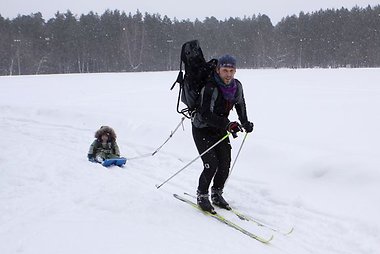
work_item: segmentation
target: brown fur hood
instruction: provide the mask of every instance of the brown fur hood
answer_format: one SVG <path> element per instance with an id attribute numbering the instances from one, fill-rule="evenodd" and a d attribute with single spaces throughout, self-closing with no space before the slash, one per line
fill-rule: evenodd
<path id="1" fill-rule="evenodd" d="M 100 129 L 96 131 L 95 136 L 96 139 L 100 140 L 102 135 L 105 134 L 109 136 L 112 140 L 116 140 L 117 137 L 115 132 L 114 129 L 108 126 L 101 126 L 101 128 Z"/>

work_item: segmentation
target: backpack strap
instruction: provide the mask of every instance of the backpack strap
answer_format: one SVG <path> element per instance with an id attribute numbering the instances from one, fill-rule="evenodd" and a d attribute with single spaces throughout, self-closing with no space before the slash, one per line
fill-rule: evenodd
<path id="1" fill-rule="evenodd" d="M 182 64 L 183 62 L 181 58 L 180 63 L 180 70 L 177 77 L 176 81 L 173 84 L 170 90 L 172 90 L 177 83 L 179 84 L 179 92 L 177 102 L 177 112 L 183 115 L 187 118 L 191 118 L 190 114 L 189 113 L 189 109 L 187 108 L 180 110 L 180 104 L 181 96 L 184 84 L 184 78 Z"/>
<path id="2" fill-rule="evenodd" d="M 184 77 L 182 69 L 182 60 L 180 60 L 180 70 L 177 77 L 176 81 L 175 81 L 170 89 L 171 90 L 173 89 L 176 83 L 179 83 L 180 85 L 180 90 L 182 86 L 184 81 Z"/>

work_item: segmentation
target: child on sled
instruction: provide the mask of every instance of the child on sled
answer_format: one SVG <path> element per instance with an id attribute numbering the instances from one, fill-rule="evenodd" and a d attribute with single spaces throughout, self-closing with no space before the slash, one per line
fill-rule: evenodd
<path id="1" fill-rule="evenodd" d="M 95 139 L 91 145 L 88 153 L 88 157 L 89 161 L 93 162 L 102 163 L 108 159 L 116 159 L 120 158 L 120 151 L 118 146 L 116 142 L 116 136 L 117 138 L 115 131 L 111 127 L 107 126 L 103 126 L 98 130 L 96 131 L 95 135 Z"/>

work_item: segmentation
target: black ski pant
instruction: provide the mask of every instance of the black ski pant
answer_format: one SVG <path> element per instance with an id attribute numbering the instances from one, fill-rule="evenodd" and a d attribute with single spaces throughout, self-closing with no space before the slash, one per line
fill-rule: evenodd
<path id="1" fill-rule="evenodd" d="M 228 137 L 204 155 L 202 157 L 203 164 L 204 168 L 200 176 L 199 181 L 198 190 L 200 194 L 207 194 L 212 180 L 213 180 L 213 187 L 219 189 L 223 189 L 226 181 L 228 177 L 231 160 L 231 147 L 230 142 Z M 222 132 L 212 128 L 197 128 L 193 126 L 192 129 L 193 138 L 199 153 L 202 154 L 206 150 L 217 142 L 227 134 L 227 132 L 223 131 Z"/>

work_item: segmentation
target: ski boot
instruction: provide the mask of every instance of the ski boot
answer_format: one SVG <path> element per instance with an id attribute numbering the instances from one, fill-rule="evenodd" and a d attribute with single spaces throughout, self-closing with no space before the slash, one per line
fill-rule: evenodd
<path id="1" fill-rule="evenodd" d="M 200 208 L 204 211 L 208 212 L 212 214 L 216 214 L 216 213 L 213 206 L 211 204 L 209 200 L 209 196 L 208 193 L 204 194 L 199 193 L 199 191 L 197 191 L 197 203 Z"/>
<path id="2" fill-rule="evenodd" d="M 212 187 L 211 190 L 211 196 L 212 204 L 214 204 L 214 205 L 227 210 L 231 210 L 231 208 L 227 202 L 225 200 L 222 195 L 223 193 L 223 189 L 220 189 Z"/>

